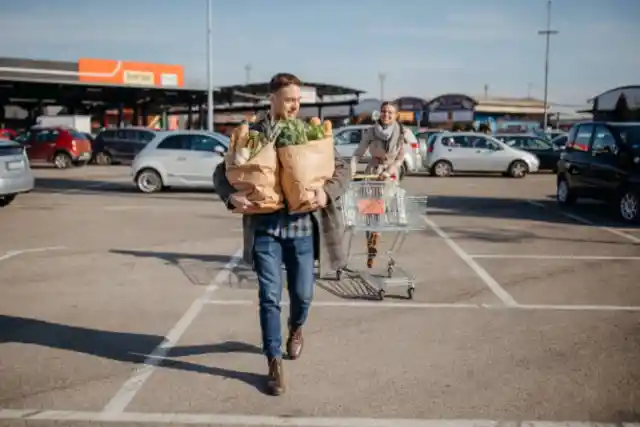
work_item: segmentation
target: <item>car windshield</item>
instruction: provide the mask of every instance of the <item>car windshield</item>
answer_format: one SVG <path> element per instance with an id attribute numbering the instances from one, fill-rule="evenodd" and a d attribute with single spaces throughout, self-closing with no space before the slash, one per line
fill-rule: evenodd
<path id="1" fill-rule="evenodd" d="M 88 139 L 87 135 L 81 132 L 74 130 L 69 130 L 69 134 L 73 137 L 71 138 L 82 140 L 86 140 Z"/>
<path id="2" fill-rule="evenodd" d="M 230 143 L 230 138 L 224 134 L 216 133 L 216 136 L 219 141 L 224 145 L 227 147 L 229 147 Z"/>
<path id="3" fill-rule="evenodd" d="M 626 144 L 634 146 L 640 145 L 640 124 L 617 124 L 613 126 L 619 133 L 623 142 Z"/>

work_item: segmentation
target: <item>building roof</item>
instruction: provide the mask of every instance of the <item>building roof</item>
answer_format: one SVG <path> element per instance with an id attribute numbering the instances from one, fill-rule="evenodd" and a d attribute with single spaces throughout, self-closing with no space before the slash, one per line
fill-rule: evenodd
<path id="1" fill-rule="evenodd" d="M 343 96 L 347 95 L 358 96 L 366 92 L 361 90 L 342 86 L 329 84 L 308 82 L 303 82 L 303 86 L 314 88 L 318 97 L 332 96 Z M 269 82 L 263 83 L 254 83 L 242 85 L 236 85 L 220 87 L 220 89 L 224 91 L 226 90 L 235 91 L 264 98 L 268 97 L 269 93 Z"/>

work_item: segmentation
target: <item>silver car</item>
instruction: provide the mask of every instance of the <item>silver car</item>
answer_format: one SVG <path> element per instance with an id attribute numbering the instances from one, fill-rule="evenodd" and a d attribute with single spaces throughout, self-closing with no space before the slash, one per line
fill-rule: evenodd
<path id="1" fill-rule="evenodd" d="M 25 147 L 18 143 L 7 140 L 0 140 L 0 207 L 8 206 L 15 198 L 19 194 L 31 191 L 34 187 L 35 180 L 31 170 L 28 158 L 26 154 Z"/>
<path id="2" fill-rule="evenodd" d="M 540 163 L 538 158 L 534 154 L 514 148 L 486 134 L 471 132 L 445 132 L 431 135 L 428 143 L 427 166 L 430 174 L 439 177 L 449 176 L 455 172 L 501 172 L 506 176 L 522 178 L 528 173 L 538 171 Z"/>
<path id="3" fill-rule="evenodd" d="M 373 125 L 351 125 L 339 128 L 333 130 L 335 148 L 341 158 L 348 161 L 351 159 L 363 137 L 363 133 Z M 418 171 L 418 168 L 422 161 L 418 149 L 418 142 L 412 134 L 413 138 L 405 142 L 405 155 L 403 167 L 400 173 L 402 178 L 406 173 L 414 173 Z M 360 160 L 361 163 L 368 163 L 370 159 L 370 155 L 368 150 Z"/>
<path id="4" fill-rule="evenodd" d="M 212 177 L 215 169 L 223 160 L 224 155 L 229 147 L 229 137 L 219 133 L 202 131 L 179 130 L 175 131 L 157 132 L 155 137 L 137 154 L 132 163 L 131 172 L 134 182 L 140 191 L 146 193 L 157 192 L 168 187 L 199 188 L 214 189 Z"/>

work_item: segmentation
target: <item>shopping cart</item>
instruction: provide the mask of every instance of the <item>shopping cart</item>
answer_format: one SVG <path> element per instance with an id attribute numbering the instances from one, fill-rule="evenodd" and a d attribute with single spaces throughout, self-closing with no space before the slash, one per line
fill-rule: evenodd
<path id="1" fill-rule="evenodd" d="M 407 286 L 407 297 L 412 300 L 415 290 L 415 278 L 402 269 L 398 268 L 395 255 L 401 248 L 404 243 L 409 232 L 426 229 L 427 225 L 423 218 L 426 213 L 427 197 L 413 197 L 407 196 L 406 191 L 400 187 L 396 180 L 380 180 L 377 175 L 356 175 L 342 198 L 342 214 L 348 238 L 347 253 L 347 265 L 352 256 L 352 245 L 355 235 L 359 232 L 369 233 L 374 232 L 382 234 L 389 232 L 396 234 L 390 247 L 385 253 L 388 259 L 387 268 L 387 278 L 376 279 L 369 273 L 356 271 L 346 268 L 336 271 L 337 280 L 341 280 L 344 271 L 348 270 L 356 273 L 364 280 L 377 289 L 377 295 L 380 300 L 384 299 L 388 287 L 397 286 Z M 398 270 L 402 270 L 405 275 L 399 276 L 394 273 Z"/>

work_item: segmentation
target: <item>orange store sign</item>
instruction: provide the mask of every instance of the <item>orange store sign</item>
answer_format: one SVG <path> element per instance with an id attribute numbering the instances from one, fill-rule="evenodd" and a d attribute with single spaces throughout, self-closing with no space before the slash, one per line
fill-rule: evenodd
<path id="1" fill-rule="evenodd" d="M 82 58 L 78 61 L 79 79 L 82 82 L 159 87 L 184 87 L 184 68 L 180 65 L 158 64 L 128 61 L 124 61 Z"/>

